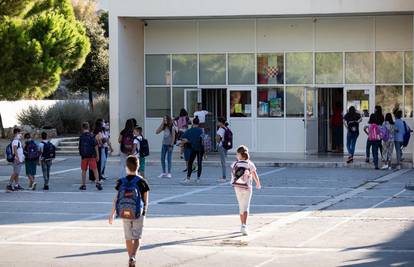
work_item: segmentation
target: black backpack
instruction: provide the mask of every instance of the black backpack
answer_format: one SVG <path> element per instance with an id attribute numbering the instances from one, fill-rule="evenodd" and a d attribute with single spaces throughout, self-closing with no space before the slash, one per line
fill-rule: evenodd
<path id="1" fill-rule="evenodd" d="M 48 159 L 54 159 L 56 156 L 56 148 L 50 141 L 46 142 L 42 141 L 43 145 L 44 145 L 43 148 L 42 158 L 47 160 Z"/>
<path id="2" fill-rule="evenodd" d="M 138 140 L 140 144 L 139 156 L 141 157 L 145 157 L 149 156 L 150 152 L 149 154 L 149 144 L 147 139 L 143 138 L 140 141 L 138 138 Z"/>
<path id="3" fill-rule="evenodd" d="M 85 133 L 81 135 L 79 139 L 79 152 L 81 157 L 84 158 L 91 158 L 96 157 L 95 144 L 95 139 L 93 135 L 89 133 Z"/>

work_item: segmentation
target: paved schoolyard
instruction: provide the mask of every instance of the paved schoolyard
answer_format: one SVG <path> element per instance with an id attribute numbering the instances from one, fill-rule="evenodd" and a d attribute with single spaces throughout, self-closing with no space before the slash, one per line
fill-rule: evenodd
<path id="1" fill-rule="evenodd" d="M 215 182 L 220 169 L 213 166 L 206 167 L 201 184 L 180 185 L 184 175 L 181 171 L 184 166 L 175 166 L 172 180 L 155 178 L 159 173 L 159 166 L 148 166 L 148 174 L 151 187 L 149 213 L 145 223 L 143 246 L 138 257 L 139 266 L 359 266 L 414 266 L 414 192 L 404 190 L 408 177 L 414 177 L 414 170 L 404 170 L 396 172 L 361 169 L 347 169 L 259 168 L 264 189 L 254 192 L 249 222 L 250 235 L 245 237 L 240 236 L 237 204 L 231 186 Z M 105 184 L 102 193 L 89 184 L 87 192 L 78 192 L 80 171 L 77 158 L 70 157 L 53 165 L 50 192 L 31 192 L 3 193 L 10 167 L 0 161 L 0 266 L 127 266 L 127 255 L 124 248 L 123 231 L 119 220 L 112 226 L 108 225 L 107 219 L 114 193 L 113 186 L 118 169 L 114 160 L 109 163 L 108 174 L 111 178 Z M 23 186 L 27 186 L 27 179 L 23 178 Z M 38 177 L 39 189 L 43 184 Z"/>

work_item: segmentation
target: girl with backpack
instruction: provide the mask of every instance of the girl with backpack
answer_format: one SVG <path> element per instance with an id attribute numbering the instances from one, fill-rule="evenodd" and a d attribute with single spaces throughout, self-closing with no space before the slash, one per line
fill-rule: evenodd
<path id="1" fill-rule="evenodd" d="M 248 235 L 247 222 L 252 195 L 253 179 L 256 185 L 256 189 L 261 189 L 261 185 L 260 180 L 257 174 L 256 168 L 254 164 L 250 159 L 250 155 L 246 146 L 242 145 L 243 146 L 238 147 L 236 156 L 238 160 L 231 165 L 232 171 L 232 180 L 231 182 L 234 188 L 236 195 L 239 207 L 239 211 L 241 224 L 241 233 L 244 235 Z"/>
<path id="2" fill-rule="evenodd" d="M 364 131 L 368 136 L 367 142 L 370 147 L 372 147 L 373 160 L 375 168 L 375 169 L 379 169 L 378 164 L 378 152 L 381 141 L 380 127 L 377 124 L 376 116 L 375 114 L 371 114 L 369 120 L 368 125 L 364 127 Z"/>
<path id="3" fill-rule="evenodd" d="M 382 126 L 381 131 L 381 136 L 383 144 L 383 152 L 385 161 L 385 165 L 381 168 L 384 170 L 391 170 L 391 164 L 393 151 L 394 143 L 394 138 L 395 126 L 391 113 L 387 113 L 385 117 L 385 120 Z"/>
<path id="4" fill-rule="evenodd" d="M 172 119 L 169 115 L 165 115 L 162 122 L 156 131 L 156 134 L 163 132 L 163 136 L 161 153 L 161 157 L 162 173 L 157 177 L 162 178 L 172 178 L 171 172 L 172 162 L 172 153 L 176 138 L 176 131 Z M 167 157 L 168 170 L 166 169 L 165 158 Z"/>

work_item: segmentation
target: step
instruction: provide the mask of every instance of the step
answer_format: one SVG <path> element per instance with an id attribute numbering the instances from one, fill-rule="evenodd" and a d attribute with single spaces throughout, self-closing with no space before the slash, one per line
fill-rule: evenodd
<path id="1" fill-rule="evenodd" d="M 79 154 L 79 152 L 77 151 L 66 151 L 62 150 L 64 151 L 56 151 L 56 155 L 74 155 L 78 156 Z"/>
<path id="2" fill-rule="evenodd" d="M 60 146 L 68 147 L 69 145 L 69 147 L 74 146 L 78 146 L 79 142 L 71 141 L 72 142 L 66 141 L 62 142 L 60 142 L 59 145 Z"/>
<path id="3" fill-rule="evenodd" d="M 76 151 L 78 150 L 78 146 L 59 146 L 55 149 L 59 151 L 66 150 L 76 150 Z"/>
<path id="4" fill-rule="evenodd" d="M 61 138 L 59 139 L 61 143 L 62 142 L 67 142 L 65 141 L 72 142 L 79 141 L 79 137 L 70 137 L 66 138 Z"/>

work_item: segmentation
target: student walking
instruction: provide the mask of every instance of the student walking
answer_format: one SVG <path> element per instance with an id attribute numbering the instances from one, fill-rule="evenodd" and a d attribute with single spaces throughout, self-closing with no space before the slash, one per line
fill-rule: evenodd
<path id="1" fill-rule="evenodd" d="M 189 183 L 190 181 L 193 168 L 192 168 L 195 158 L 197 158 L 197 178 L 196 182 L 199 183 L 202 172 L 202 164 L 204 151 L 203 140 L 203 129 L 200 128 L 200 122 L 198 117 L 193 118 L 193 127 L 187 130 L 182 136 L 182 142 L 188 146 L 190 151 L 189 152 L 189 157 L 187 165 L 187 176 L 184 180 L 185 183 Z"/>
<path id="2" fill-rule="evenodd" d="M 119 138 L 118 136 L 118 141 L 120 145 L 120 177 L 124 177 L 126 175 L 125 170 L 125 168 L 126 158 L 133 153 L 133 130 L 135 127 L 135 121 L 132 119 L 128 119 L 125 124 L 125 125 L 124 129 L 120 132 Z"/>
<path id="3" fill-rule="evenodd" d="M 144 138 L 143 134 L 143 130 L 142 127 L 135 127 L 134 132 L 134 154 L 139 160 L 139 167 L 138 172 L 144 179 L 145 177 L 145 158 L 150 155 L 149 154 L 149 146 L 148 141 Z"/>
<path id="4" fill-rule="evenodd" d="M 401 110 L 399 110 L 395 112 L 395 119 L 396 117 L 395 124 L 395 131 L 394 142 L 396 154 L 397 162 L 396 169 L 401 169 L 402 150 L 402 146 L 404 141 L 404 136 L 406 133 L 406 128 L 403 120 L 402 119 L 402 114 L 403 114 Z"/>
<path id="5" fill-rule="evenodd" d="M 237 160 L 231 165 L 232 171 L 232 180 L 231 182 L 234 188 L 238 203 L 239 207 L 239 211 L 241 224 L 241 230 L 240 230 L 243 235 L 248 235 L 247 220 L 249 212 L 252 195 L 253 190 L 252 189 L 253 179 L 256 185 L 256 189 L 261 189 L 261 185 L 260 180 L 257 174 L 256 168 L 254 164 L 250 159 L 248 148 L 245 146 L 239 146 L 236 153 Z"/>
<path id="6" fill-rule="evenodd" d="M 24 136 L 25 140 L 24 152 L 25 158 L 25 166 L 26 174 L 29 180 L 29 189 L 33 190 L 37 190 L 36 189 L 37 182 L 36 184 L 35 179 L 37 169 L 37 165 L 39 161 L 39 157 L 40 155 L 39 151 L 38 146 L 34 140 L 32 140 L 30 133 L 26 133 Z"/>
<path id="7" fill-rule="evenodd" d="M 110 132 L 109 123 L 107 123 L 103 122 L 102 140 L 103 144 L 103 156 L 101 160 L 101 176 L 104 180 L 106 179 L 105 174 L 106 165 L 109 154 L 113 152 L 112 143 L 111 145 L 110 138 Z"/>
<path id="8" fill-rule="evenodd" d="M 368 136 L 367 142 L 369 147 L 372 147 L 373 162 L 374 162 L 375 169 L 379 169 L 378 161 L 378 154 L 379 146 L 381 142 L 380 128 L 377 124 L 377 122 L 375 114 L 371 114 L 369 120 L 368 125 L 364 127 L 364 131 Z"/>
<path id="9" fill-rule="evenodd" d="M 95 177 L 99 177 L 99 174 L 97 166 L 97 162 L 99 161 L 99 157 L 98 144 L 94 136 L 90 132 L 89 122 L 84 122 L 82 125 L 82 130 L 83 132 L 79 139 L 79 151 L 81 158 L 81 164 L 82 176 L 81 185 L 79 190 L 86 190 L 86 172 L 88 168 L 93 171 Z M 103 189 L 99 179 L 95 179 L 96 188 L 99 190 Z"/>
<path id="10" fill-rule="evenodd" d="M 356 144 L 359 134 L 359 124 L 362 120 L 362 118 L 360 114 L 356 112 L 356 110 L 354 106 L 350 106 L 348 110 L 344 117 L 344 124 L 347 129 L 347 144 L 346 142 L 347 150 L 349 155 L 347 161 L 347 163 L 352 163 L 355 151 Z"/>
<path id="11" fill-rule="evenodd" d="M 375 106 L 375 110 L 374 114 L 375 118 L 375 122 L 378 126 L 382 126 L 384 122 L 384 116 L 382 113 L 382 107 L 380 106 Z M 370 153 L 372 142 L 369 142 L 367 139 L 366 146 L 366 163 L 369 163 L 370 161 Z M 384 159 L 383 154 L 383 147 L 381 141 L 379 145 L 379 150 L 381 154 L 381 158 Z"/>
<path id="12" fill-rule="evenodd" d="M 42 131 L 41 136 L 42 141 L 38 144 L 40 156 L 40 162 L 42 170 L 44 181 L 44 185 L 43 190 L 49 190 L 50 171 L 52 164 L 52 162 L 56 155 L 56 148 L 48 139 L 47 133 Z"/>
<path id="13" fill-rule="evenodd" d="M 384 156 L 385 164 L 382 168 L 384 170 L 391 170 L 391 164 L 394 145 L 394 141 L 395 127 L 393 119 L 391 113 L 387 113 L 385 117 L 385 120 L 380 130 L 381 130 L 381 136 L 383 147 L 383 152 Z"/>
<path id="14" fill-rule="evenodd" d="M 233 148 L 233 134 L 229 128 L 225 118 L 222 117 L 218 119 L 218 129 L 216 135 L 216 141 L 220 158 L 221 163 L 222 175 L 221 179 L 218 181 L 226 181 L 226 167 L 227 169 L 226 163 L 227 151 Z"/>
<path id="15" fill-rule="evenodd" d="M 136 255 L 141 243 L 144 225 L 145 217 L 148 210 L 149 194 L 150 189 L 145 179 L 137 175 L 137 171 L 139 167 L 139 163 L 138 158 L 132 155 L 126 159 L 126 168 L 127 176 L 118 180 L 115 188 L 117 192 L 113 202 L 112 209 L 109 218 L 109 224 L 113 224 L 115 215 L 123 220 L 123 224 L 124 232 L 129 259 L 129 266 L 132 267 L 136 266 Z"/>
<path id="16" fill-rule="evenodd" d="M 97 167 L 99 175 L 99 180 L 105 180 L 103 179 L 101 169 L 102 171 L 102 161 L 103 159 L 107 160 L 104 154 L 105 150 L 103 140 L 103 130 L 104 132 L 103 125 L 103 120 L 101 119 L 97 119 L 94 126 L 93 135 L 96 140 L 98 147 L 98 151 L 99 159 L 97 162 Z M 90 168 L 89 173 L 89 180 L 94 181 L 98 178 L 96 177 L 95 177 L 94 173 Z"/>
<path id="17" fill-rule="evenodd" d="M 10 144 L 7 146 L 6 151 L 7 161 L 12 164 L 12 173 L 8 184 L 6 187 L 7 192 L 11 192 L 15 191 L 24 190 L 19 183 L 19 177 L 22 167 L 24 163 L 25 159 L 22 142 L 21 143 L 22 137 L 21 131 L 18 127 L 13 130 L 14 137 Z"/>
<path id="18" fill-rule="evenodd" d="M 172 158 L 172 153 L 176 138 L 176 131 L 171 118 L 168 114 L 163 119 L 160 126 L 156 129 L 156 134 L 163 132 L 163 137 L 162 144 L 161 157 L 162 173 L 157 177 L 162 178 L 172 178 L 171 172 Z M 165 158 L 167 157 L 168 170 L 166 169 Z"/>

